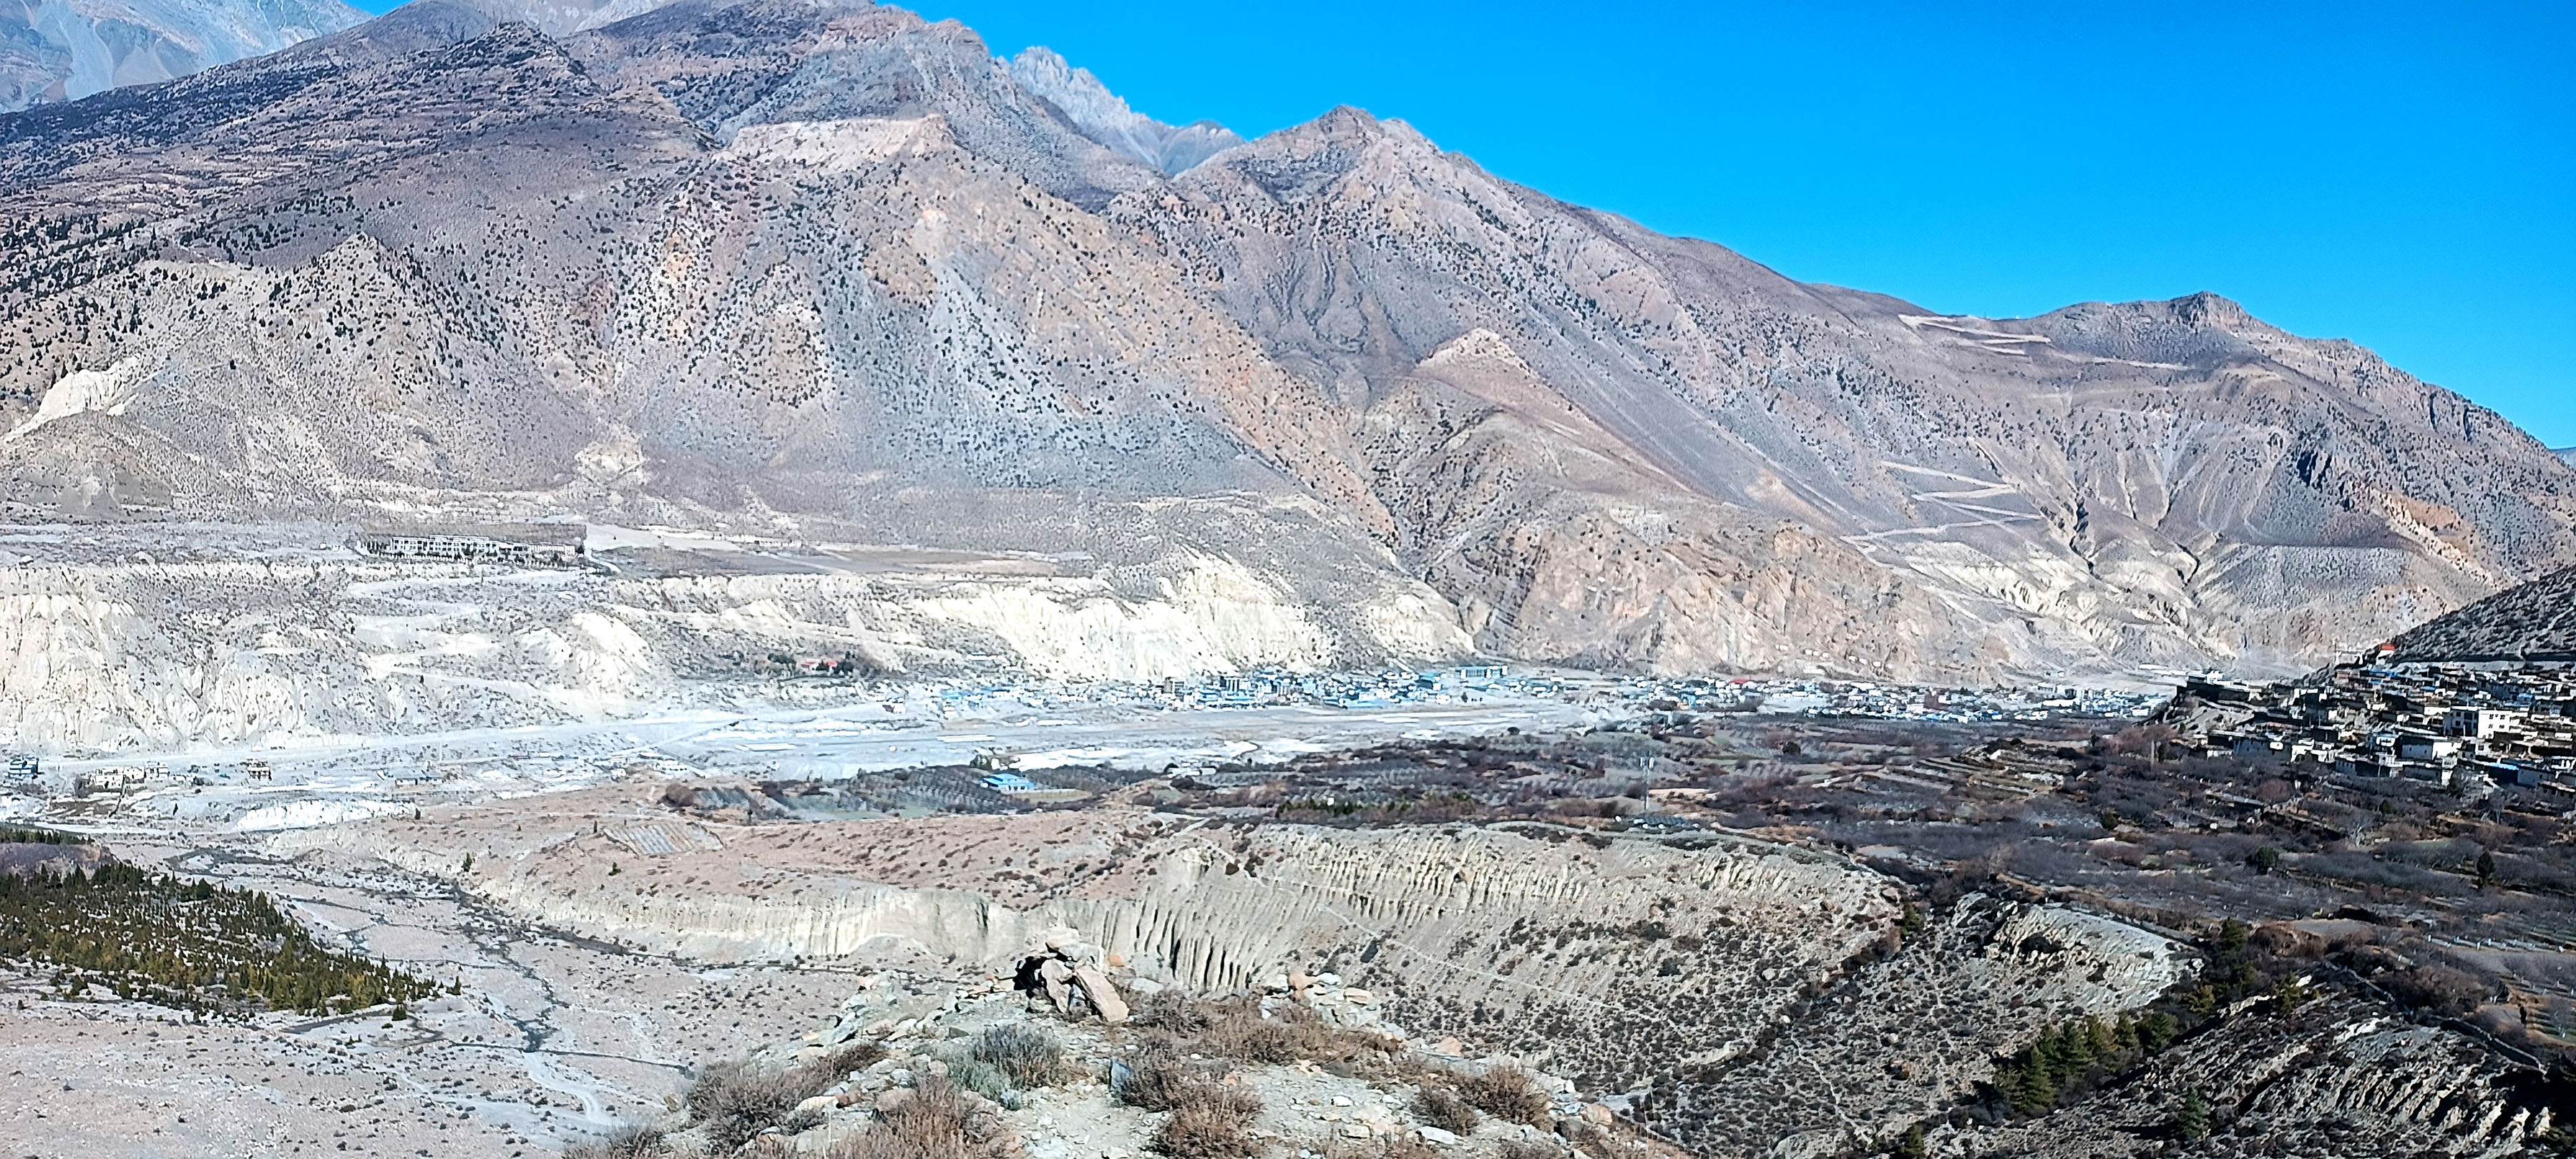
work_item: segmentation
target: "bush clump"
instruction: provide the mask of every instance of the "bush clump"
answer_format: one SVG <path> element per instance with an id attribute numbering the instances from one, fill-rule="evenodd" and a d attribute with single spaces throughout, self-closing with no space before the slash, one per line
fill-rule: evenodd
<path id="1" fill-rule="evenodd" d="M 970 1050 L 971 1059 L 993 1066 L 1014 1085 L 1024 1088 L 1034 1088 L 1058 1085 L 1071 1077 L 1072 1066 L 1060 1041 L 1046 1029 L 1023 1023 L 1014 1023 L 989 1027 L 977 1035 Z"/>
<path id="2" fill-rule="evenodd" d="M 1156 1129 L 1148 1147 L 1170 1159 L 1244 1159 L 1257 1149 L 1249 1128 L 1263 1107 L 1256 1095 L 1240 1088 L 1204 1081 L 1189 1085 L 1177 1106 Z"/>
<path id="3" fill-rule="evenodd" d="M 1480 1123 L 1479 1111 L 1454 1092 L 1438 1086 L 1423 1089 L 1413 1102 L 1414 1115 L 1429 1125 L 1460 1135 L 1472 1133 Z"/>
<path id="4" fill-rule="evenodd" d="M 1283 1003 L 1266 1016 L 1256 1002 L 1239 1002 L 1224 1010 L 1222 1016 L 1214 1019 L 1201 1038 L 1201 1048 L 1207 1052 L 1254 1063 L 1281 1065 L 1301 1060 L 1334 1061 L 1347 1060 L 1358 1053 L 1358 1043 L 1323 1021 L 1313 1010 L 1301 1004 Z"/>
<path id="5" fill-rule="evenodd" d="M 1137 1026 L 1163 1030 L 1180 1035 L 1195 1035 L 1208 1029 L 1213 1022 L 1206 1005 L 1173 991 L 1166 990 L 1153 995 L 1143 1003 L 1133 1019 Z"/>
<path id="6" fill-rule="evenodd" d="M 1497 1066 L 1459 1082 L 1459 1094 L 1475 1108 L 1503 1120 L 1543 1129 L 1548 1127 L 1551 1101 L 1526 1072 L 1516 1067 Z"/>
<path id="7" fill-rule="evenodd" d="M 996 1117 L 982 1112 L 950 1083 L 929 1078 L 913 1087 L 910 1096 L 882 1112 L 878 1123 L 862 1134 L 840 1141 L 826 1153 L 826 1159 L 971 1159 L 1005 1149 L 1007 1128 Z"/>
<path id="8" fill-rule="evenodd" d="M 671 1154 L 660 1131 L 648 1126 L 630 1126 L 614 1132 L 604 1139 L 576 1144 L 564 1151 L 564 1159 L 664 1159 Z"/>
<path id="9" fill-rule="evenodd" d="M 839 1079 L 839 1072 L 822 1065 L 779 1067 L 738 1060 L 712 1065 L 690 1088 L 685 1101 L 693 1122 L 704 1125 L 713 1152 L 727 1155 L 769 1127 L 783 1125 L 802 1101 L 820 1093 Z"/>
<path id="10" fill-rule="evenodd" d="M 1131 1068 L 1125 1082 L 1114 1092 L 1121 1102 L 1147 1111 L 1170 1112 L 1187 1102 L 1190 1088 L 1205 1082 L 1191 1073 L 1185 1063 L 1168 1050 L 1147 1050 Z"/>

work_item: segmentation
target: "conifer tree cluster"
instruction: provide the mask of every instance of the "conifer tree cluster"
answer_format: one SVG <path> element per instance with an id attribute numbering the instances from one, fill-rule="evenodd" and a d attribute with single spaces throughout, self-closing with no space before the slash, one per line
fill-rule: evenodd
<path id="1" fill-rule="evenodd" d="M 2148 1056 L 2169 1047 L 2180 1031 L 2176 1019 L 2158 1010 L 2133 1019 L 2125 1014 L 2110 1023 L 2093 1016 L 2054 1026 L 1999 1069 L 1996 1082 L 2018 1114 L 2043 1114 L 2066 1099 L 2098 1086 L 2103 1080 L 2127 1071 Z"/>
<path id="2" fill-rule="evenodd" d="M 2096 1016 L 2077 1017 L 2051 1026 L 2032 1043 L 1999 1065 L 1991 1093 L 2020 1117 L 2044 1114 L 2125 1074 L 2186 1035 L 2200 1030 L 2245 998 L 2268 997 L 2280 1011 L 2293 1010 L 2314 996 L 2314 988 L 2285 970 L 2286 965 L 2254 944 L 2246 924 L 2228 919 L 2202 947 L 2207 957 L 2199 978 L 2175 987 L 2147 1008 L 2107 1022 Z"/>
<path id="3" fill-rule="evenodd" d="M 111 862 L 90 870 L 0 875 L 0 959 L 30 972 L 51 967 L 54 987 L 67 998 L 80 998 L 99 987 L 121 998 L 217 1015 L 286 1010 L 320 1014 L 415 1001 L 441 992 L 436 984 L 369 959 L 323 946 L 263 894 L 169 876 Z"/>

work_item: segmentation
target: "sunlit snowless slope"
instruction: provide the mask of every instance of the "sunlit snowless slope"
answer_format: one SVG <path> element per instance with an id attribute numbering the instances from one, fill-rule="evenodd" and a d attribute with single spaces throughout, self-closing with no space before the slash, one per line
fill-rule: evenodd
<path id="1" fill-rule="evenodd" d="M 2079 910 L 1968 897 L 1913 925 L 1898 883 L 1834 856 L 1711 835 L 1679 844 L 1531 827 L 1352 830 L 1221 824 L 1117 807 L 1036 815 L 760 826 L 676 813 L 654 800 L 659 785 L 631 783 L 532 799 L 525 808 L 461 807 L 276 835 L 263 851 L 296 864 L 376 857 L 531 923 L 705 963 L 831 962 L 896 948 L 1005 976 L 1054 931 L 1067 926 L 1153 981 L 1201 994 L 1262 987 L 1295 971 L 1336 970 L 1421 1043 L 1453 1035 L 1481 1050 L 1507 1051 L 1596 1093 L 1633 1092 L 1642 1122 L 1704 1156 L 1832 1156 L 1870 1149 L 1961 1102 L 2052 1019 L 2133 1009 L 2201 968 L 2193 952 L 2161 935 Z M 2233 1066 L 2207 1042 L 2178 1052 L 2177 1072 L 2244 1107 L 2255 1136 L 2370 1140 L 2349 1153 L 2510 1154 L 2552 1121 L 2498 1062 L 2461 1037 L 2322 1002 L 2299 1019 L 2250 1019 Z M 2185 1084 L 2160 1084 L 2118 1114 L 2133 1129 L 2107 1132 L 2088 1108 L 2017 1128 L 2017 1148 L 1973 1154 L 2127 1155 L 2156 1153 Z"/>
<path id="2" fill-rule="evenodd" d="M 1186 575 L 1284 611 L 1205 620 L 1209 643 L 1091 667 L 1132 676 L 1281 659 L 1306 667 L 1452 656 L 1471 646 L 1514 657 L 1661 668 L 1824 668 L 1934 679 L 2124 672 L 2144 663 L 2303 667 L 2576 556 L 2576 474 L 2510 425 L 2349 345 L 2288 337 L 2217 298 L 2078 308 L 2019 322 L 1936 316 L 1887 298 L 1793 283 L 1711 244 L 1670 239 L 1499 181 L 1400 125 L 1348 111 L 1186 164 L 1221 138 L 1152 124 L 1048 60 L 1002 64 L 967 30 L 869 6 L 687 0 L 558 39 L 450 0 L 435 0 L 266 58 L 0 121 L 0 501 L 21 521 L 567 519 L 1049 556 L 1107 599 L 1144 607 Z M 996 654 L 1039 674 L 1068 666 L 1061 634 L 991 631 Z M 125 603 L 147 635 L 188 603 L 183 574 L 165 601 Z M 1226 624 L 1283 624 L 1295 641 L 1247 646 Z M 1006 584 L 989 597 L 1045 612 L 1058 595 Z"/>

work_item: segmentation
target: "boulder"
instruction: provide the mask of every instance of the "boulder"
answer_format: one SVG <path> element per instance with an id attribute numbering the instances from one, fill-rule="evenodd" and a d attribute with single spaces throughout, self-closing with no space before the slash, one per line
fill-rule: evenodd
<path id="1" fill-rule="evenodd" d="M 1082 965 L 1073 968 L 1074 978 L 1093 1008 L 1106 1023 L 1114 1025 L 1124 1023 L 1130 1016 L 1129 1009 L 1103 974 L 1090 966 Z"/>
<path id="2" fill-rule="evenodd" d="M 1059 959 L 1050 958 L 1041 963 L 1038 972 L 1039 979 L 1048 998 L 1060 1014 L 1071 1014 L 1071 993 L 1067 984 L 1074 976 L 1072 968 Z"/>

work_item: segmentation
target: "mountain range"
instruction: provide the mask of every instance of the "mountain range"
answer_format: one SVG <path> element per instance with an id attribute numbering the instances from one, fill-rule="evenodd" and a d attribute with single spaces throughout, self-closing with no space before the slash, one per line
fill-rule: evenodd
<path id="1" fill-rule="evenodd" d="M 1797 282 L 1713 243 L 1674 237 L 1504 181 L 1400 122 L 1347 108 L 1249 142 L 1214 124 L 1163 125 L 1045 49 L 1003 61 L 965 27 L 842 0 L 682 0 L 650 8 L 425 1 L 258 58 L 0 117 L 0 502 L 14 521 L 80 525 L 564 521 L 1042 557 L 1146 602 L 1212 567 L 1320 627 L 1312 665 L 1466 654 L 1664 671 L 1803 670 L 1945 682 L 2131 675 L 2147 669 L 2303 670 L 2576 558 L 2576 469 L 2506 420 L 2349 342 L 2291 336 L 2218 296 L 2070 307 L 2031 319 L 1961 317 L 1860 290 Z"/>
<path id="2" fill-rule="evenodd" d="M 160 82 L 242 58 L 260 55 L 365 21 L 367 15 L 338 0 L 14 0 L 0 7 L 0 113 L 39 103 L 77 99 L 120 86 Z"/>

